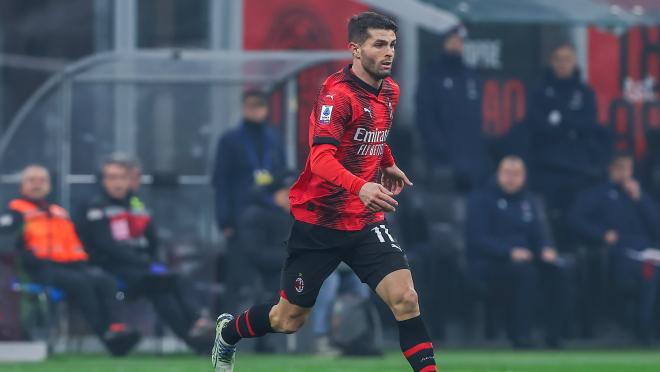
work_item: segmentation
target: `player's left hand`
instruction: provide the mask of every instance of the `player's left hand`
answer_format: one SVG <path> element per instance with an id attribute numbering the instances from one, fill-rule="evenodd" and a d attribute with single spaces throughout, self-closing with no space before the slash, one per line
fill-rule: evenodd
<path id="1" fill-rule="evenodd" d="M 399 195 L 405 186 L 413 186 L 413 184 L 408 178 L 402 170 L 395 165 L 382 169 L 381 184 L 391 192 L 395 195 Z"/>

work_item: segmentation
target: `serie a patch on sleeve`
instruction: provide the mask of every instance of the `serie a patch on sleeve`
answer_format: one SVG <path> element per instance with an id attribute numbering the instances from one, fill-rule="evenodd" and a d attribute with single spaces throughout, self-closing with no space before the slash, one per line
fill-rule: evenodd
<path id="1" fill-rule="evenodd" d="M 331 105 L 323 105 L 321 109 L 321 111 L 319 119 L 319 123 L 322 124 L 329 124 L 331 121 L 331 116 L 333 108 L 333 106 Z"/>

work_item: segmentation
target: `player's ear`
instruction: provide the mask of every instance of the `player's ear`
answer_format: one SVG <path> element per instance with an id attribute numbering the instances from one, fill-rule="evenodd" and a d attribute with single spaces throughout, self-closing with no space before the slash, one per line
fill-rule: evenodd
<path id="1" fill-rule="evenodd" d="M 360 45 L 354 42 L 350 42 L 349 45 L 350 51 L 351 49 L 352 55 L 353 57 L 358 59 L 361 57 L 360 52 Z"/>

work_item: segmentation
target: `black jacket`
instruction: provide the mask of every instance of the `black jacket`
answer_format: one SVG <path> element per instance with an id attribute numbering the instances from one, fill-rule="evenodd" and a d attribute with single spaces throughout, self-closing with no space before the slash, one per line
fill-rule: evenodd
<path id="1" fill-rule="evenodd" d="M 578 69 L 570 79 L 558 79 L 552 70 L 548 69 L 542 82 L 532 93 L 529 99 L 528 110 L 526 121 L 531 135 L 531 156 L 534 167 L 558 171 L 569 171 L 582 173 L 600 164 L 607 156 L 607 144 L 608 138 L 607 131 L 597 124 L 597 108 L 594 92 L 590 87 L 581 81 Z"/>
<path id="2" fill-rule="evenodd" d="M 569 217 L 570 224 L 578 234 L 592 244 L 604 244 L 604 235 L 609 230 L 616 230 L 619 236 L 618 248 L 644 249 L 660 242 L 658 231 L 660 227 L 660 215 L 656 204 L 644 191 L 639 201 L 633 201 L 620 186 L 606 181 L 580 194 Z"/>
<path id="3" fill-rule="evenodd" d="M 158 247 L 155 231 L 149 212 L 137 197 L 130 196 L 123 200 L 115 200 L 102 191 L 84 206 L 78 225 L 80 237 L 88 251 L 92 262 L 110 270 L 115 267 L 132 266 L 143 268 L 148 268 L 150 264 L 155 258 Z"/>
<path id="4" fill-rule="evenodd" d="M 475 71 L 467 67 L 455 57 L 444 57 L 426 67 L 421 73 L 416 100 L 416 121 L 419 128 L 427 161 L 432 165 L 448 162 L 453 170 L 467 178 L 473 186 L 481 183 L 488 174 L 489 162 L 486 141 L 482 131 L 482 111 L 481 82 Z"/>
<path id="5" fill-rule="evenodd" d="M 504 193 L 494 182 L 482 190 L 474 193 L 468 199 L 466 227 L 466 237 L 468 260 L 473 263 L 487 262 L 493 260 L 508 260 L 512 249 L 516 247 L 524 247 L 534 252 L 537 257 L 543 248 L 552 244 L 544 219 L 544 215 L 532 194 L 524 190 L 512 195 Z"/>

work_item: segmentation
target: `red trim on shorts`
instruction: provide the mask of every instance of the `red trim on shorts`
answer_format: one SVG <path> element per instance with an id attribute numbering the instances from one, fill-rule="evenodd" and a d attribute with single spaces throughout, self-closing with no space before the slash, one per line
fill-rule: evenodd
<path id="1" fill-rule="evenodd" d="M 433 365 L 429 366 L 427 366 L 421 369 L 420 372 L 437 372 L 437 367 Z"/>
<path id="2" fill-rule="evenodd" d="M 280 297 L 288 301 L 288 299 L 284 290 L 281 290 L 280 293 Z"/>
<path id="3" fill-rule="evenodd" d="M 240 317 L 239 315 L 236 319 L 235 324 L 236 329 L 239 336 L 239 337 L 243 338 L 243 337 L 240 330 L 239 323 Z"/>
<path id="4" fill-rule="evenodd" d="M 255 337 L 256 335 L 252 328 L 250 323 L 249 320 L 249 311 L 246 311 L 245 314 L 245 319 L 247 326 L 249 332 L 251 337 Z"/>
<path id="5" fill-rule="evenodd" d="M 433 346 L 431 342 L 427 342 L 425 343 L 421 343 L 403 352 L 404 356 L 407 358 L 409 358 L 415 354 L 423 350 L 429 349 L 433 349 Z"/>

